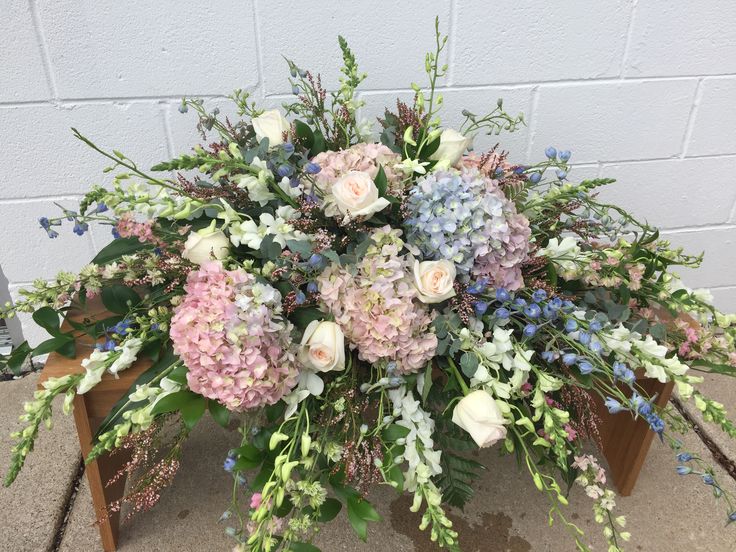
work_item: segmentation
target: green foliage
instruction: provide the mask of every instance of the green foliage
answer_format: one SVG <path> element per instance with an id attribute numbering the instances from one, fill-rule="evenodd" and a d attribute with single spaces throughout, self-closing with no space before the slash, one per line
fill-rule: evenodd
<path id="1" fill-rule="evenodd" d="M 132 289 L 126 286 L 118 284 L 112 284 L 103 288 L 101 295 L 102 301 L 106 309 L 112 313 L 123 314 L 127 314 L 134 307 L 140 303 L 141 299 L 139 295 Z"/>
<path id="2" fill-rule="evenodd" d="M 477 445 L 473 442 L 468 433 L 461 429 L 444 416 L 436 415 L 437 428 L 434 434 L 438 447 L 442 450 L 441 461 L 442 472 L 435 481 L 442 494 L 444 502 L 461 509 L 474 496 L 473 482 L 478 476 L 479 472 L 485 469 L 483 465 L 460 454 L 462 452 L 477 450 Z"/>
<path id="3" fill-rule="evenodd" d="M 141 242 L 136 238 L 117 238 L 101 249 L 91 262 L 100 265 L 104 265 L 117 260 L 123 256 L 133 254 L 150 247 L 149 245 Z"/>
<path id="4" fill-rule="evenodd" d="M 96 439 L 122 421 L 124 413 L 134 408 L 135 404 L 129 400 L 129 396 L 140 386 L 148 384 L 162 374 L 165 370 L 169 368 L 178 361 L 178 357 L 174 354 L 170 344 L 159 357 L 158 361 L 153 364 L 149 368 L 139 375 L 122 397 L 115 403 L 106 417 L 98 427 L 94 437 Z M 182 365 L 181 367 L 186 374 L 186 368 Z M 167 376 L 172 379 L 172 373 Z"/>

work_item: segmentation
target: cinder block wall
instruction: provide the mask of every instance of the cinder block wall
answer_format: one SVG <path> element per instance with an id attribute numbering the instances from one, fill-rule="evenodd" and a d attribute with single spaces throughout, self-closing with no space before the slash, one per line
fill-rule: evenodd
<path id="1" fill-rule="evenodd" d="M 736 19 L 736 4 L 731 0 L 676 2 L 665 0 L 565 0 L 550 2 L 507 0 L 426 0 L 420 3 L 390 0 L 301 2 L 264 0 L 94 2 L 90 0 L 0 0 L 0 240 L 0 263 L 13 292 L 35 277 L 49 278 L 59 269 L 78 270 L 110 237 L 106 228 L 78 238 L 70 229 L 52 241 L 37 226 L 37 217 L 55 213 L 54 202 L 70 206 L 90 184 L 108 182 L 101 172 L 106 163 L 71 137 L 72 125 L 104 147 L 118 147 L 144 167 L 191 146 L 196 139 L 194 115 L 176 112 L 181 95 L 206 97 L 216 106 L 236 87 L 249 89 L 268 107 L 290 96 L 284 54 L 306 68 L 321 72 L 328 86 L 337 82 L 337 33 L 345 35 L 369 76 L 364 88 L 365 116 L 381 115 L 383 105 L 411 96 L 410 81 L 423 82 L 423 55 L 433 44 L 433 17 L 438 14 L 450 40 L 445 59 L 450 66 L 444 88 L 447 123 L 460 122 L 459 109 L 483 110 L 503 96 L 509 111 L 524 111 L 529 126 L 514 134 L 500 137 L 501 144 L 520 163 L 542 158 L 546 145 L 572 150 L 576 169 L 570 177 L 611 176 L 620 180 L 604 195 L 663 228 L 669 240 L 707 254 L 701 272 L 683 275 L 692 287 L 711 287 L 720 308 L 736 311 Z M 43 336 L 27 328 L 26 335 L 35 342 Z M 496 142 L 481 137 L 479 147 Z"/>

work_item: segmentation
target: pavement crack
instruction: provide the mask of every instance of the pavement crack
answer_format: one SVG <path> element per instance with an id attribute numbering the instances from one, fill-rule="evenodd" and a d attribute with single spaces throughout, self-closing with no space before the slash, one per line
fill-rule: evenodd
<path id="1" fill-rule="evenodd" d="M 709 434 L 684 406 L 682 402 L 677 397 L 673 396 L 670 400 L 680 414 L 689 424 L 711 454 L 716 462 L 727 472 L 730 477 L 736 481 L 736 464 L 721 448 L 710 436 Z"/>
<path id="2" fill-rule="evenodd" d="M 55 529 L 53 542 L 49 548 L 49 552 L 59 552 L 68 523 L 73 506 L 80 487 L 82 478 L 84 474 L 85 468 L 84 458 L 80 458 L 79 464 L 76 472 L 72 480 L 62 508 L 62 515 Z"/>

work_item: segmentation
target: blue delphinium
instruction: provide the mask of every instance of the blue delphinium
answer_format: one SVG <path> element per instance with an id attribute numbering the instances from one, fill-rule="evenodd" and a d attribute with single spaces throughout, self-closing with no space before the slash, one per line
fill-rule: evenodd
<path id="1" fill-rule="evenodd" d="M 605 401 L 605 405 L 608 410 L 610 414 L 616 414 L 625 410 L 627 410 L 627 408 L 623 406 L 620 402 L 613 398 L 609 397 Z"/>

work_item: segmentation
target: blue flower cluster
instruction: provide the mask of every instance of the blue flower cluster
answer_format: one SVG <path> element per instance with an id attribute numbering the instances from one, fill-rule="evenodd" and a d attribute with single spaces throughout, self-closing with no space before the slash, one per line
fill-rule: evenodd
<path id="1" fill-rule="evenodd" d="M 502 194 L 488 193 L 486 181 L 466 172 L 461 175 L 450 172 L 439 171 L 426 176 L 410 191 L 406 203 L 408 217 L 405 223 L 407 234 L 407 242 L 419 248 L 425 258 L 450 260 L 454 262 L 459 273 L 468 275 L 473 267 L 476 250 L 489 243 L 502 240 L 504 234 L 509 232 L 504 209 L 506 203 Z"/>
<path id="2" fill-rule="evenodd" d="M 641 416 L 649 425 L 652 431 L 659 435 L 660 439 L 663 439 L 663 433 L 665 429 L 665 424 L 661 417 L 656 413 L 652 404 L 636 392 L 634 392 L 626 405 L 611 397 L 606 398 L 605 405 L 611 414 L 617 414 L 623 411 L 629 411 L 633 412 L 635 416 Z"/>

